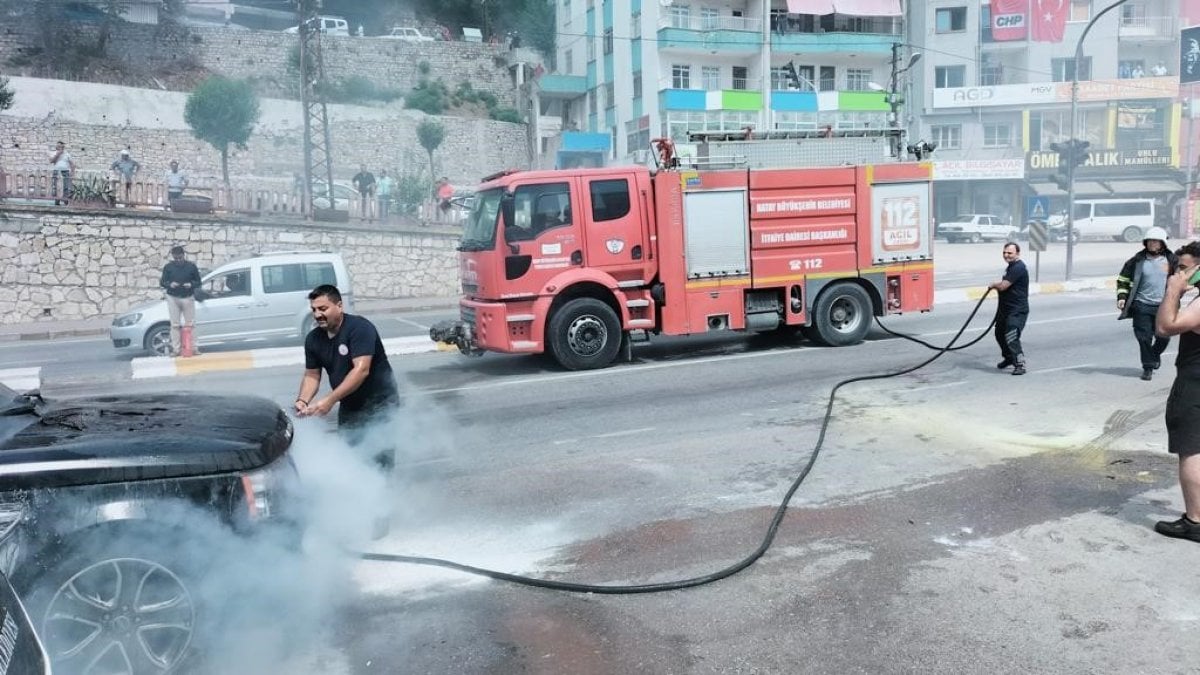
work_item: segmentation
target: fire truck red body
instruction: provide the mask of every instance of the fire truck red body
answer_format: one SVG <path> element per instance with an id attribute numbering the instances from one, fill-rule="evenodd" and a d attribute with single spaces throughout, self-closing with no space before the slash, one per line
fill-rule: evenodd
<path id="1" fill-rule="evenodd" d="M 461 320 L 434 327 L 433 339 L 457 344 L 463 352 L 550 353 L 566 368 L 581 370 L 610 364 L 635 335 L 683 335 L 722 330 L 798 330 L 819 343 L 837 347 L 862 341 L 874 315 L 931 310 L 934 292 L 930 206 L 931 169 L 929 163 L 894 163 L 828 168 L 652 172 L 643 167 L 517 172 L 492 177 L 480 186 L 460 247 L 462 289 Z"/>

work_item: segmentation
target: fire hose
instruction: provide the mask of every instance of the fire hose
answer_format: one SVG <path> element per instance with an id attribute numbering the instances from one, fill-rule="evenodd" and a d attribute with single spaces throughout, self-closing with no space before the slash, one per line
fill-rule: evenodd
<path id="1" fill-rule="evenodd" d="M 945 346 L 934 345 L 913 336 L 890 330 L 876 319 L 879 326 L 888 334 L 911 341 L 936 351 L 934 355 L 916 365 L 895 371 L 849 378 L 837 382 L 830 391 L 817 439 L 807 462 L 792 482 L 775 511 L 759 546 L 744 558 L 724 568 L 705 575 L 667 582 L 626 585 L 605 585 L 548 580 L 491 570 L 437 558 L 407 555 L 367 552 L 358 554 L 362 560 L 401 563 L 440 567 L 507 582 L 546 589 L 578 593 L 613 594 L 635 594 L 665 592 L 702 586 L 730 577 L 748 568 L 760 559 L 771 547 L 794 495 L 812 470 L 822 449 L 831 420 L 837 393 L 844 386 L 855 383 L 893 378 L 912 373 L 929 365 L 949 352 L 964 349 L 977 343 L 989 333 L 996 320 L 994 316 L 988 329 L 964 345 L 954 346 L 972 322 L 990 293 L 990 289 L 979 300 L 963 324 Z"/>

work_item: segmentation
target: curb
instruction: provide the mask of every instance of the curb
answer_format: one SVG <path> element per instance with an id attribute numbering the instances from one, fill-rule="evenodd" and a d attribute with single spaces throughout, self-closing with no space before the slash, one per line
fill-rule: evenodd
<path id="1" fill-rule="evenodd" d="M 1116 290 L 1115 280 L 1108 277 L 1081 279 L 1064 282 L 1030 283 L 1029 290 L 1030 295 L 1046 295 L 1073 292 L 1100 290 Z M 968 302 L 975 302 L 982 298 L 988 290 L 988 286 L 977 286 L 964 288 L 935 290 L 934 297 L 934 303 L 935 309 L 938 305 Z"/>
<path id="2" fill-rule="evenodd" d="M 31 367 L 28 368 L 0 369 L 0 383 L 18 392 L 22 392 L 37 389 L 41 386 L 40 373 L 42 367 Z"/>
<path id="3" fill-rule="evenodd" d="M 303 348 L 284 347 L 242 351 L 203 354 L 190 358 L 138 357 L 130 360 L 131 379 L 144 379 L 183 376 L 205 373 L 291 366 L 304 366 L 305 360 Z M 424 335 L 383 339 L 384 349 L 388 356 L 410 355 L 437 352 L 458 351 L 456 347 L 434 342 Z"/>

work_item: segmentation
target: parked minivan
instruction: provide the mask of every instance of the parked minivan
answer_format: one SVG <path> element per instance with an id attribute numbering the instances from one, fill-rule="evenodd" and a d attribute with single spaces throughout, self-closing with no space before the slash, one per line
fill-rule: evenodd
<path id="1" fill-rule="evenodd" d="M 1142 242 L 1144 232 L 1154 225 L 1156 218 L 1154 199 L 1143 198 L 1117 199 L 1076 199 L 1074 209 L 1074 225 L 1076 235 L 1081 238 L 1109 238 L 1130 243 Z M 1065 212 L 1050 218 L 1048 224 L 1053 232 L 1058 229 L 1065 231 L 1066 216 Z"/>
<path id="2" fill-rule="evenodd" d="M 345 312 L 353 312 L 353 295 L 350 277 L 341 256 L 331 252 L 291 251 L 270 253 L 225 264 L 202 276 L 202 287 L 197 293 L 195 320 L 196 345 L 200 346 L 242 340 L 303 338 L 313 327 L 307 294 L 319 284 L 334 284 L 341 290 Z M 169 316 L 165 299 L 130 309 L 113 320 L 110 333 L 114 348 L 119 350 L 144 351 L 159 355 L 169 355 L 171 350 Z"/>
<path id="3" fill-rule="evenodd" d="M 350 32 L 348 23 L 344 18 L 329 16 L 321 16 L 317 18 L 320 27 L 319 29 L 322 34 L 344 36 L 349 36 Z M 285 33 L 299 33 L 299 26 L 294 26 L 284 30 Z"/>

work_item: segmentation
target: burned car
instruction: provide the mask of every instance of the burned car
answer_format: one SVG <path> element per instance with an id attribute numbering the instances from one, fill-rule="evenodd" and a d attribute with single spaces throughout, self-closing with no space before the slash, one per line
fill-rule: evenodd
<path id="1" fill-rule="evenodd" d="M 203 651 L 204 630 L 212 624 L 210 608 L 223 598 L 203 581 L 239 554 L 239 545 L 277 539 L 282 545 L 296 537 L 297 527 L 283 497 L 295 486 L 297 474 L 288 451 L 293 431 L 289 418 L 272 402 L 252 397 L 187 394 L 113 396 L 48 400 L 36 393 L 18 394 L 0 384 L 0 569 L 21 593 L 56 673 L 125 673 L 139 675 L 177 671 Z"/>

